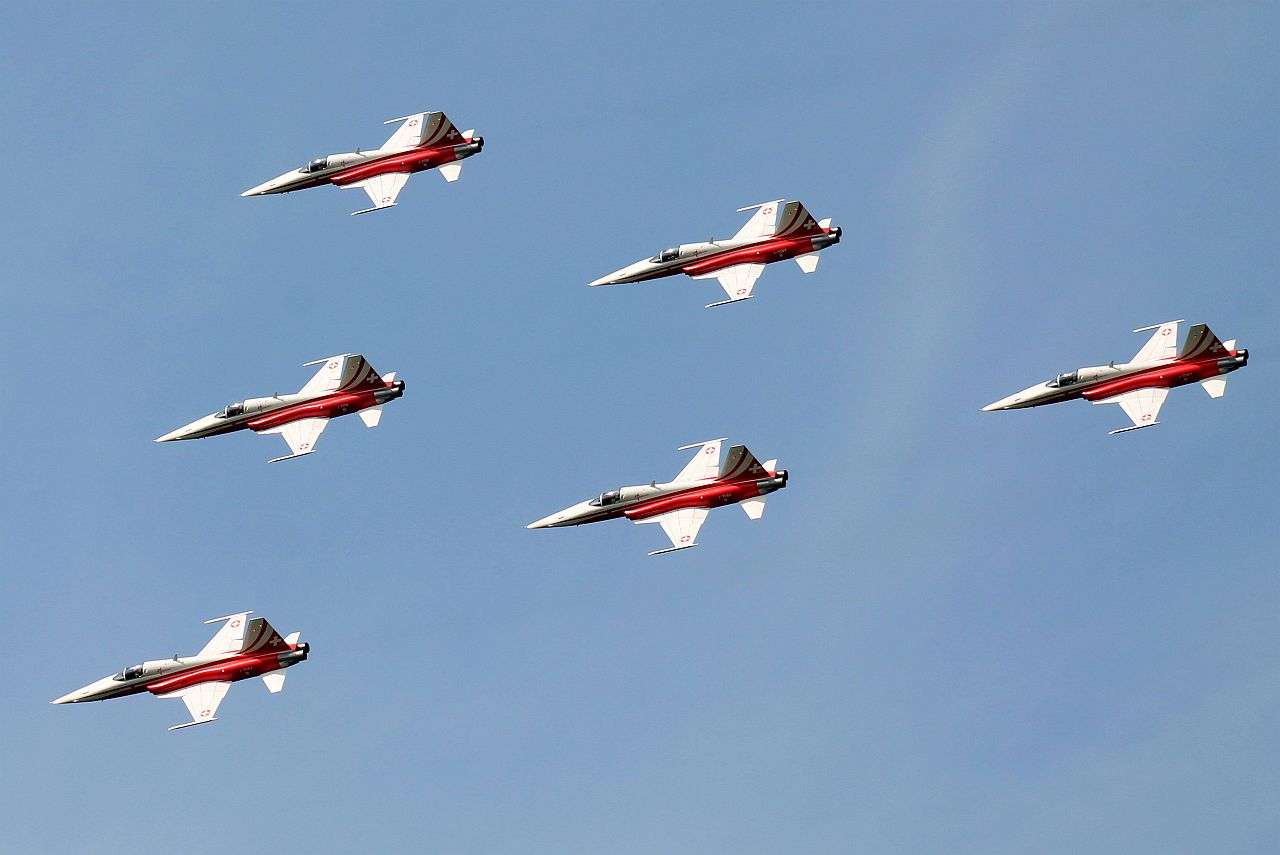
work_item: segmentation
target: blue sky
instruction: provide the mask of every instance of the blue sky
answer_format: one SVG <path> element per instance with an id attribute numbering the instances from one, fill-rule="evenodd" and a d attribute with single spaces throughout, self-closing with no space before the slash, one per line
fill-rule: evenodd
<path id="1" fill-rule="evenodd" d="M 1276 444 L 1280 245 L 1280 14 L 1274 4 L 921 4 L 485 6 L 145 5 L 11 8 L 0 41 L 0 116 L 12 176 L 1 258 L 6 499 L 0 630 L 11 672 L 0 706 L 0 848 L 14 852 L 220 851 L 248 843 L 275 851 L 583 852 L 1244 853 L 1274 850 L 1280 833 Z M 1132 356 L 1145 339 L 1127 331 L 1174 318 L 1204 321 L 1254 354 L 1219 401 L 1193 386 L 1171 394 L 1157 429 L 1108 438 L 1123 413 L 1082 403 L 993 415 L 978 407 L 1060 371 Z M 793 473 L 759 523 L 730 508 L 711 516 L 694 551 L 653 559 L 661 533 L 623 523 L 530 533 L 523 524 L 607 488 L 674 476 L 687 458 L 675 446 L 725 435 Z M 53 708 L 48 700 L 135 661 L 197 651 L 210 634 L 200 621 L 249 607 L 314 646 L 277 697 L 255 680 L 234 685 L 214 726 L 166 734 L 186 711 L 150 698 Z M 667 245 L 736 231 L 741 205 L 792 197 L 845 229 L 812 277 L 785 263 L 766 271 L 750 304 L 705 312 L 718 287 L 684 279 L 589 291 L 586 282 Z M 308 459 L 267 467 L 284 443 L 246 435 L 157 447 L 151 439 L 233 400 L 301 387 L 307 360 L 356 350 L 408 383 L 375 432 L 344 418 Z M 382 143 L 384 118 L 438 108 L 488 142 L 455 184 L 415 175 L 392 211 L 351 219 L 365 196 L 329 188 L 257 200 L 237 194 L 312 157 Z"/>

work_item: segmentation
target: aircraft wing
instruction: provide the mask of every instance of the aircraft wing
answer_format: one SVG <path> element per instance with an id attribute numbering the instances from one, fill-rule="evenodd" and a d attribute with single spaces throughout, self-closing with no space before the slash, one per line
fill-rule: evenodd
<path id="1" fill-rule="evenodd" d="M 230 681 L 209 681 L 158 697 L 167 698 L 179 697 L 183 700 L 193 720 L 183 724 L 172 726 L 169 731 L 211 722 L 216 720 L 216 711 L 231 685 Z"/>
<path id="2" fill-rule="evenodd" d="M 716 278 L 730 299 L 709 304 L 707 308 L 718 306 L 751 298 L 751 290 L 766 266 L 761 263 L 748 263 L 725 268 L 711 273 L 694 276 L 695 279 L 701 279 Z"/>
<path id="3" fill-rule="evenodd" d="M 210 620 L 205 623 L 214 623 L 220 621 L 224 621 L 223 625 L 212 638 L 196 656 L 199 658 L 239 652 L 242 648 L 249 621 L 247 616 L 253 612 L 244 612 Z"/>
<path id="4" fill-rule="evenodd" d="M 1134 423 L 1132 427 L 1111 431 L 1112 434 L 1157 424 L 1158 413 L 1170 390 L 1160 387 L 1147 387 L 1095 402 L 1100 404 L 1109 403 L 1118 403 Z"/>
<path id="5" fill-rule="evenodd" d="M 1131 361 L 1136 362 L 1145 362 L 1160 359 L 1172 359 L 1177 353 L 1178 329 L 1179 321 L 1172 321 L 1154 327 L 1155 331 L 1146 344 L 1142 347 Z M 1134 332 L 1143 332 L 1153 327 L 1147 327 Z"/>
<path id="6" fill-rule="evenodd" d="M 358 187 L 363 188 L 368 195 L 374 207 L 354 212 L 353 215 L 362 214 L 394 206 L 399 193 L 409 179 L 409 173 L 401 173 L 397 172 L 380 174 L 351 184 L 343 185 L 343 189 Z"/>
<path id="7" fill-rule="evenodd" d="M 689 508 L 675 511 L 649 518 L 635 521 L 639 524 L 659 522 L 673 545 L 669 548 L 650 552 L 649 555 L 656 555 L 696 546 L 696 537 L 709 512 L 707 508 Z"/>
<path id="8" fill-rule="evenodd" d="M 739 209 L 739 213 L 755 208 L 755 212 L 733 237 L 733 241 L 746 240 L 758 240 L 770 237 L 774 235 L 778 213 L 778 207 L 784 200 L 776 200 L 755 206 Z"/>
<path id="9" fill-rule="evenodd" d="M 719 471 L 719 462 L 721 447 L 724 438 L 685 446 L 676 450 L 698 449 L 694 456 L 673 480 L 675 482 L 709 480 L 716 477 Z"/>
<path id="10" fill-rule="evenodd" d="M 286 456 L 272 459 L 268 462 L 275 462 L 312 453 L 316 442 L 319 436 L 328 424 L 328 418 L 309 418 L 291 422 L 282 426 L 263 431 L 263 434 L 280 433 L 290 448 L 292 453 Z"/>

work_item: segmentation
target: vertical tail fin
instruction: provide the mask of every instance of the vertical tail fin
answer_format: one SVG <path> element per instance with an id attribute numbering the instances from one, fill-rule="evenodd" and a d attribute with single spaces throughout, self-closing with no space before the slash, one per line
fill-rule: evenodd
<path id="1" fill-rule="evenodd" d="M 287 649 L 286 642 L 265 618 L 253 618 L 249 623 L 241 648 L 240 653 L 283 651 Z"/>
<path id="2" fill-rule="evenodd" d="M 825 233 L 819 224 L 809 213 L 802 203 L 798 201 L 791 201 L 785 205 L 778 219 L 776 228 L 774 232 L 774 237 L 816 235 Z"/>
<path id="3" fill-rule="evenodd" d="M 1179 356 L 1180 359 L 1193 359 L 1199 357 L 1225 356 L 1228 351 L 1206 324 L 1195 324 L 1190 328 L 1187 339 Z"/>
<path id="4" fill-rule="evenodd" d="M 363 356 L 356 354 L 345 354 L 324 360 L 318 360 L 305 365 L 324 363 L 310 381 L 301 389 L 299 394 L 308 395 L 362 388 L 382 388 L 386 384 Z"/>
<path id="5" fill-rule="evenodd" d="M 456 144 L 464 141 L 462 136 L 443 112 L 436 111 L 416 114 L 391 120 L 385 123 L 404 122 L 381 147 L 386 150 Z"/>
<path id="6" fill-rule="evenodd" d="M 735 445 L 730 448 L 718 476 L 719 480 L 733 480 L 768 477 L 768 473 L 744 445 Z"/>

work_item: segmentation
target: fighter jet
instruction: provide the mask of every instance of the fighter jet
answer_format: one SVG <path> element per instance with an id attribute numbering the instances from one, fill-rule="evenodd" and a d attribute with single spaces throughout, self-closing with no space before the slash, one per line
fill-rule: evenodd
<path id="1" fill-rule="evenodd" d="M 1155 330 L 1154 334 L 1129 363 L 1112 362 L 1105 366 L 1081 368 L 1036 385 L 983 407 L 983 411 L 1005 410 L 1032 407 L 1080 398 L 1099 404 L 1119 403 L 1134 425 L 1110 431 L 1112 435 L 1158 424 L 1157 415 L 1170 389 L 1198 381 L 1213 398 L 1224 395 L 1226 384 L 1225 374 L 1246 366 L 1249 351 L 1236 348 L 1235 339 L 1222 344 L 1205 324 L 1193 324 L 1181 352 L 1177 350 L 1179 320 L 1137 329 L 1135 333 Z"/>
<path id="2" fill-rule="evenodd" d="M 830 218 L 816 222 L 800 202 L 777 200 L 739 209 L 739 213 L 756 210 L 746 224 L 729 240 L 684 244 L 664 250 L 654 257 L 637 262 L 590 283 L 591 287 L 639 282 L 683 273 L 695 279 L 717 279 L 729 298 L 708 304 L 706 309 L 750 299 L 752 288 L 768 263 L 793 257 L 804 273 L 812 273 L 818 267 L 819 251 L 840 241 L 841 229 L 831 225 Z"/>
<path id="3" fill-rule="evenodd" d="M 310 644 L 299 642 L 300 633 L 296 632 L 284 638 L 263 618 L 247 618 L 251 611 L 208 620 L 206 624 L 224 622 L 222 626 L 200 652 L 191 657 L 147 661 L 125 668 L 117 674 L 106 677 L 52 701 L 52 705 L 106 700 L 147 691 L 160 698 L 182 698 L 193 720 L 170 727 L 170 731 L 215 721 L 217 708 L 233 682 L 260 675 L 271 693 L 281 692 L 287 675 L 282 670 L 308 659 Z"/>
<path id="4" fill-rule="evenodd" d="M 372 151 L 335 154 L 309 161 L 306 165 L 245 191 L 242 197 L 286 193 L 331 183 L 343 189 L 364 188 L 374 207 L 352 212 L 357 215 L 395 206 L 397 196 L 412 173 L 437 168 L 447 182 L 458 180 L 464 159 L 480 152 L 485 141 L 472 130 L 459 132 L 442 112 L 427 112 L 390 120 L 383 124 L 403 123 L 380 148 Z"/>
<path id="5" fill-rule="evenodd" d="M 572 506 L 528 525 L 529 529 L 571 526 L 624 517 L 638 524 L 659 523 L 672 543 L 672 547 L 648 553 L 657 555 L 697 546 L 696 537 L 710 509 L 739 502 L 750 519 L 759 519 L 764 512 L 766 495 L 786 487 L 789 474 L 784 470 L 775 471 L 777 460 L 769 460 L 762 466 L 743 444 L 730 447 L 723 467 L 718 465 L 723 438 L 684 446 L 677 450 L 698 449 L 693 458 L 671 482 L 619 488 L 605 492 L 593 499 Z"/>
<path id="6" fill-rule="evenodd" d="M 196 439 L 249 429 L 261 434 L 281 434 L 292 453 L 267 462 L 277 462 L 314 453 L 316 442 L 331 418 L 357 412 L 366 426 L 372 428 L 378 426 L 382 413 L 382 405 L 403 395 L 406 383 L 395 379 L 395 371 L 381 377 L 361 355 L 343 354 L 326 359 L 305 363 L 304 367 L 320 364 L 321 368 L 298 393 L 250 399 L 227 405 L 222 411 L 208 415 L 158 438 L 156 442 Z"/>

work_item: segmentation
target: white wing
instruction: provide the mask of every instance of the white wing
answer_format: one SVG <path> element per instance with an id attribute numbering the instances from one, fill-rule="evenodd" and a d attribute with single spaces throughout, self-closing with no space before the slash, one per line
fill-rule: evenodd
<path id="1" fill-rule="evenodd" d="M 714 478 L 718 474 L 721 445 L 724 438 L 688 446 L 682 446 L 679 450 L 686 450 L 693 447 L 699 448 L 694 456 L 672 481 L 681 482 L 707 480 Z"/>
<path id="2" fill-rule="evenodd" d="M 709 512 L 707 508 L 692 508 L 675 511 L 646 519 L 635 521 L 639 524 L 659 522 L 673 545 L 670 549 L 657 550 L 648 554 L 655 555 L 696 546 L 696 537 Z"/>
<path id="3" fill-rule="evenodd" d="M 382 413 L 382 406 L 376 406 L 374 407 L 359 411 L 359 415 L 361 419 L 367 427 L 372 428 L 376 427 L 379 423 Z"/>
<path id="4" fill-rule="evenodd" d="M 463 165 L 461 161 L 454 161 L 443 165 L 438 168 L 440 174 L 444 177 L 447 182 L 453 182 L 458 180 Z"/>
<path id="5" fill-rule="evenodd" d="M 1148 341 L 1138 352 L 1131 362 L 1145 362 L 1160 359 L 1170 359 L 1176 355 L 1177 347 L 1179 321 L 1172 321 L 1159 326 Z"/>
<path id="6" fill-rule="evenodd" d="M 753 520 L 757 520 L 761 518 L 764 512 L 766 503 L 766 497 L 761 496 L 755 498 L 747 499 L 741 502 L 741 506 L 748 517 Z"/>
<path id="7" fill-rule="evenodd" d="M 283 436 L 292 451 L 291 457 L 313 453 L 316 441 L 327 425 L 329 419 L 321 418 L 306 418 L 282 426 L 262 431 L 263 434 L 277 433 Z M 289 457 L 276 458 L 268 462 L 276 462 Z"/>
<path id="8" fill-rule="evenodd" d="M 206 623 L 212 623 L 220 620 L 224 621 L 223 625 L 198 654 L 196 658 L 201 658 L 236 653 L 242 649 L 245 634 L 248 624 L 248 616 L 251 612 L 232 614 L 224 618 L 216 618 Z"/>
<path id="9" fill-rule="evenodd" d="M 717 279 L 728 296 L 729 300 L 711 304 L 707 307 L 722 305 L 726 303 L 749 299 L 754 285 L 765 268 L 765 264 L 757 263 L 748 263 L 722 269 L 711 273 L 694 276 L 695 279 L 702 279 L 713 278 Z"/>
<path id="10" fill-rule="evenodd" d="M 380 149 L 384 151 L 389 151 L 414 148 L 422 142 L 427 126 L 426 120 L 427 113 L 420 113 L 405 117 L 401 120 L 390 120 L 393 121 L 402 121 L 400 125 L 386 141 Z"/>
<path id="11" fill-rule="evenodd" d="M 366 191 L 374 207 L 353 213 L 364 213 L 389 207 L 394 206 L 399 193 L 409 179 L 409 173 L 397 173 L 380 174 L 348 185 L 343 185 L 343 189 L 361 187 Z"/>
<path id="12" fill-rule="evenodd" d="M 214 681 L 199 684 L 171 693 L 159 696 L 163 698 L 179 697 L 183 700 L 193 720 L 187 723 L 170 727 L 169 730 L 174 730 L 195 725 L 207 723 L 216 720 L 216 711 L 231 685 L 228 681 Z"/>
<path id="13" fill-rule="evenodd" d="M 271 693 L 278 693 L 283 689 L 287 672 L 282 669 L 262 675 L 263 682 Z"/>
<path id="14" fill-rule="evenodd" d="M 732 238 L 733 241 L 746 240 L 758 240 L 773 236 L 775 229 L 779 206 L 784 200 L 777 200 L 756 206 L 756 211 Z M 742 208 L 739 212 L 750 210 L 750 208 Z"/>
<path id="15" fill-rule="evenodd" d="M 1158 413 L 1168 394 L 1168 389 L 1160 387 L 1151 387 L 1136 390 L 1095 402 L 1099 404 L 1118 403 L 1133 422 L 1135 427 L 1143 427 L 1156 424 Z M 1132 430 L 1132 427 L 1121 430 Z"/>

